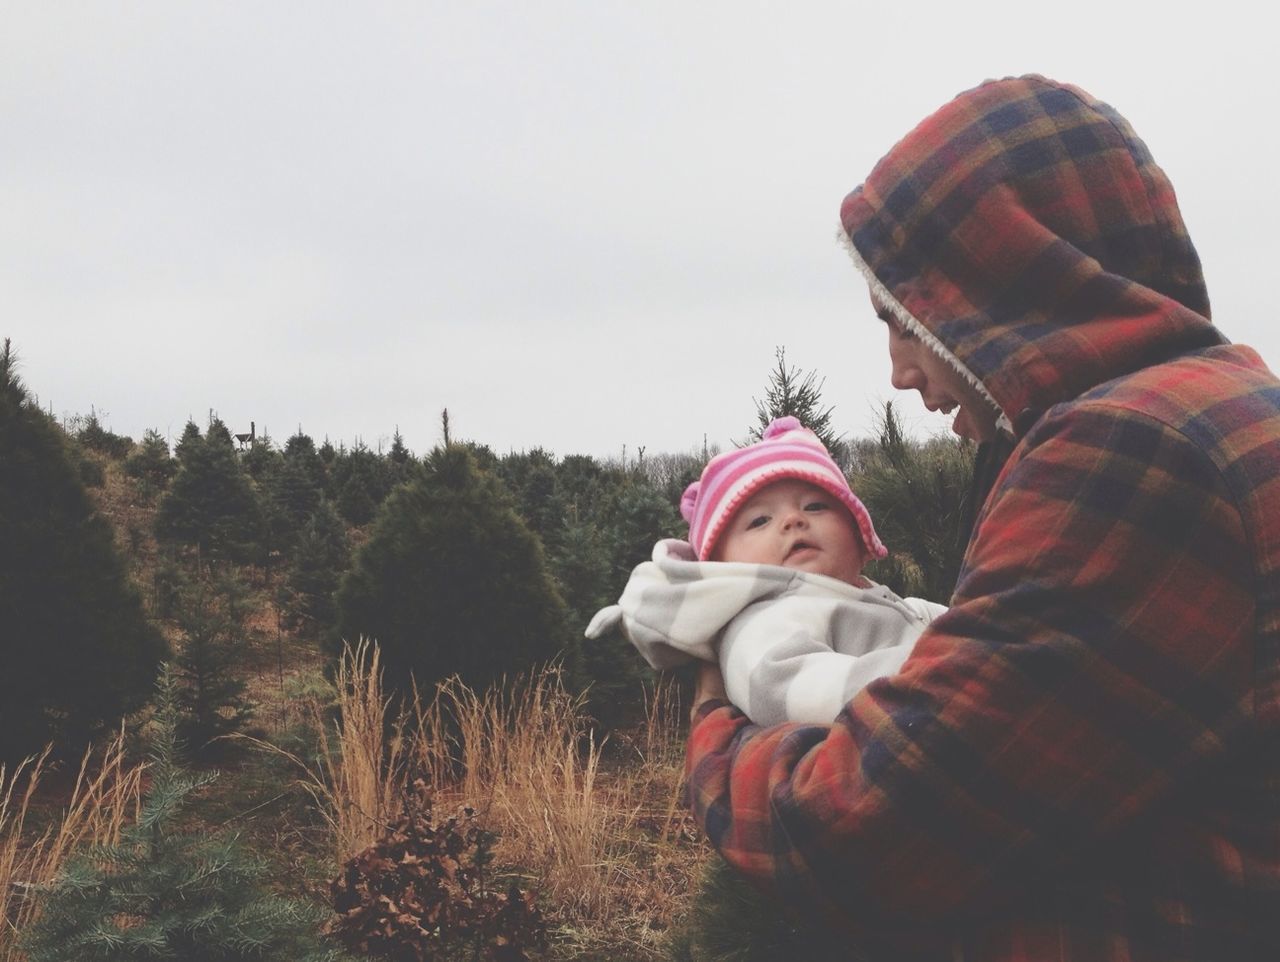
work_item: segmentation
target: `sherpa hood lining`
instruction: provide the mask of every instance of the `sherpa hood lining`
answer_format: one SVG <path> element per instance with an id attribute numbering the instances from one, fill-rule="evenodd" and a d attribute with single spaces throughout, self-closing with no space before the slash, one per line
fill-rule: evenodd
<path id="1" fill-rule="evenodd" d="M 836 234 L 849 254 L 857 270 L 863 275 L 876 299 L 885 305 L 904 329 L 921 340 L 927 347 L 957 373 L 998 413 L 996 427 L 1012 436 L 1014 432 L 1011 421 L 980 380 L 930 331 L 901 304 L 875 274 L 862 257 L 845 230 L 841 227 Z"/>

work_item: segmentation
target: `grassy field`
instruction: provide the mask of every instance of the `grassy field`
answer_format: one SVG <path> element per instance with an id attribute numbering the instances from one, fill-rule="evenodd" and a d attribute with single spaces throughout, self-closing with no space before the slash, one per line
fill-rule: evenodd
<path id="1" fill-rule="evenodd" d="M 570 693 L 556 667 L 478 693 L 456 683 L 422 694 L 393 719 L 382 688 L 376 647 L 362 643 L 348 653 L 336 678 L 327 680 L 315 645 L 284 630 L 274 606 L 273 580 L 260 572 L 253 586 L 255 610 L 239 661 L 256 708 L 252 733 L 221 746 L 215 763 L 222 775 L 200 797 L 190 830 L 234 830 L 272 863 L 275 888 L 326 903 L 339 864 L 371 843 L 400 810 L 408 782 L 421 777 L 429 786 L 437 814 L 472 807 L 482 827 L 496 833 L 495 874 L 532 892 L 550 927 L 545 959 L 663 959 L 665 936 L 687 912 L 696 877 L 710 853 L 681 803 L 682 709 L 672 685 L 635 693 L 646 721 L 602 740 L 592 732 L 580 698 Z M 135 813 L 147 783 L 144 755 L 146 713 L 128 720 L 115 740 L 86 755 L 82 765 L 54 767 L 44 756 L 0 772 L 0 962 L 22 962 L 15 935 L 40 907 L 31 891 L 53 878 L 72 850 L 115 839 Z M 150 593 L 156 554 L 150 535 L 150 508 L 133 497 L 115 462 L 103 461 L 108 483 L 96 492 L 145 595 Z"/>

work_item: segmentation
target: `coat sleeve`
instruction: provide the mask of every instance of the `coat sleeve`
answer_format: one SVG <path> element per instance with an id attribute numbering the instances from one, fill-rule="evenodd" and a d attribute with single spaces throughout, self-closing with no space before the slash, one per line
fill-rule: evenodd
<path id="1" fill-rule="evenodd" d="M 1042 420 L 1006 469 L 984 511 L 951 607 L 926 629 L 900 674 L 875 682 L 851 701 L 831 728 L 791 725 L 762 729 L 728 706 L 704 705 L 689 736 L 687 768 L 692 806 L 714 845 L 740 870 L 787 902 L 824 908 L 865 932 L 953 921 L 1011 898 L 1032 879 L 1076 868 L 1085 871 L 1123 831 L 1219 760 L 1248 726 L 1255 605 L 1249 547 L 1236 508 L 1215 466 L 1196 445 L 1171 428 L 1127 411 L 1096 405 Z"/>
<path id="2" fill-rule="evenodd" d="M 947 606 L 921 598 L 907 597 L 902 599 L 903 603 L 926 622 L 930 622 L 948 610 Z"/>

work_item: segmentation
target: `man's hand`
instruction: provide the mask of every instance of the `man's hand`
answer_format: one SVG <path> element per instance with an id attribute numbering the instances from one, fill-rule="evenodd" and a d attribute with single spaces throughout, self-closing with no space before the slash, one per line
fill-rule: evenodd
<path id="1" fill-rule="evenodd" d="M 708 700 L 727 700 L 723 676 L 717 664 L 706 662 L 700 662 L 698 668 L 695 692 L 691 712 L 691 721 L 696 715 L 701 705 Z"/>

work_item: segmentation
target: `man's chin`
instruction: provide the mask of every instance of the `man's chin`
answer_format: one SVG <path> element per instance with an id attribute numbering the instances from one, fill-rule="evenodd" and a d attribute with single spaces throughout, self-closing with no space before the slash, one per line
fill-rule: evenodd
<path id="1" fill-rule="evenodd" d="M 973 419 L 968 408 L 961 406 L 958 410 L 952 424 L 952 431 L 960 437 L 971 441 L 978 442 L 982 440 L 982 432 Z"/>
<path id="2" fill-rule="evenodd" d="M 976 418 L 968 406 L 962 406 L 958 409 L 952 424 L 952 431 L 957 435 L 968 440 L 979 443 L 994 438 L 994 419 L 988 424 L 986 420 L 980 417 Z"/>

